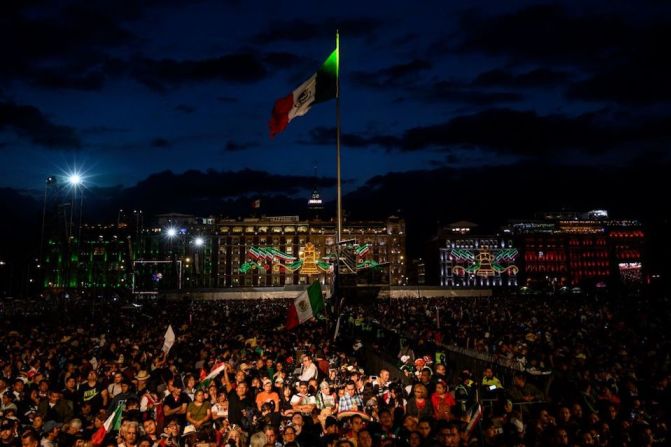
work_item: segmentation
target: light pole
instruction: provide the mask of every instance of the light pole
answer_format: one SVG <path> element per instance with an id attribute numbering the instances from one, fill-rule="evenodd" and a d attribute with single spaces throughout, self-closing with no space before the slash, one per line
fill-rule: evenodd
<path id="1" fill-rule="evenodd" d="M 56 184 L 56 176 L 48 176 L 45 180 L 45 184 L 43 206 L 41 231 L 40 244 L 40 262 L 44 261 L 43 260 L 43 252 L 45 232 L 46 222 L 46 212 L 49 186 Z"/>
<path id="2" fill-rule="evenodd" d="M 74 172 L 68 176 L 67 180 L 73 191 L 73 195 L 70 216 L 70 220 L 68 236 L 68 245 L 70 248 L 70 255 L 68 261 L 69 270 L 70 274 L 68 276 L 68 286 L 70 285 L 72 273 L 72 253 L 74 249 L 72 246 L 72 242 L 74 235 L 73 229 L 74 221 L 74 215 L 76 211 L 77 193 L 78 190 L 82 184 L 83 180 L 81 174 Z M 80 247 L 81 227 L 81 208 L 83 204 L 83 192 L 81 196 L 82 203 L 80 204 L 79 227 L 77 243 L 77 247 Z M 77 259 L 79 259 L 79 253 L 77 253 Z"/>
<path id="3" fill-rule="evenodd" d="M 178 272 L 177 269 L 176 255 L 173 249 L 173 242 L 178 233 L 177 228 L 173 227 L 168 227 L 166 231 L 166 236 L 169 241 L 169 255 L 173 265 L 173 272 L 179 277 L 181 274 L 181 272 Z M 180 264 L 180 271 L 181 269 L 181 262 Z"/>
<path id="4" fill-rule="evenodd" d="M 194 265 L 196 272 L 195 272 L 197 280 L 197 286 L 203 287 L 202 283 L 204 264 L 201 254 L 201 250 L 205 243 L 204 237 L 199 236 L 194 239 L 193 243 L 196 248 L 194 255 Z"/>

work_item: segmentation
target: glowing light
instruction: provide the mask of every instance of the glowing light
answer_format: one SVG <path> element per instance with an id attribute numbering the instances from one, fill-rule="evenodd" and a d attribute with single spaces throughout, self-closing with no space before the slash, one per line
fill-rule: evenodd
<path id="1" fill-rule="evenodd" d="M 73 173 L 68 177 L 68 181 L 71 185 L 76 186 L 80 185 L 82 182 L 82 176 L 77 173 Z"/>
<path id="2" fill-rule="evenodd" d="M 194 240 L 194 244 L 196 247 L 200 247 L 204 245 L 204 239 L 202 237 L 198 237 Z"/>
<path id="3" fill-rule="evenodd" d="M 177 229 L 173 227 L 171 227 L 167 229 L 166 233 L 169 238 L 172 238 L 176 236 L 177 234 Z"/>

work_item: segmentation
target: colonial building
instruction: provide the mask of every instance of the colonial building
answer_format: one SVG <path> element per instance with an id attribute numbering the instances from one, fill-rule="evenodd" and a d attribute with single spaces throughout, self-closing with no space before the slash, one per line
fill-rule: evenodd
<path id="1" fill-rule="evenodd" d="M 224 219 L 217 222 L 218 256 L 217 287 L 274 287 L 305 284 L 317 278 L 326 283 L 330 281 L 331 273 L 329 269 L 336 255 L 336 225 L 333 221 L 311 220 L 300 220 L 298 216 L 276 216 L 236 220 Z M 391 217 L 383 221 L 346 222 L 342 229 L 343 255 L 345 263 L 354 272 L 368 272 L 370 282 L 396 285 L 406 284 L 405 255 L 405 223 L 401 218 Z"/>

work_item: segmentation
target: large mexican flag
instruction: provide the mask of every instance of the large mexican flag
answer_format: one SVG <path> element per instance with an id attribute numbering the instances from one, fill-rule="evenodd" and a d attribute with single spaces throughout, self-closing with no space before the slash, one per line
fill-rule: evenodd
<path id="1" fill-rule="evenodd" d="M 276 100 L 269 123 L 270 132 L 270 136 L 273 137 L 284 130 L 290 121 L 299 116 L 305 115 L 309 111 L 313 104 L 324 102 L 337 96 L 339 69 L 339 48 L 337 47 L 322 65 L 319 70 L 287 96 Z"/>

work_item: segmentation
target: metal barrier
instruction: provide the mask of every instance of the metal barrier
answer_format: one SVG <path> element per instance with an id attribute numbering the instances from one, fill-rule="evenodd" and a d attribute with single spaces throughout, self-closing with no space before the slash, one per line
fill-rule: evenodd
<path id="1" fill-rule="evenodd" d="M 382 368 L 389 370 L 392 378 L 398 378 L 405 382 L 408 382 L 399 366 L 400 362 L 397 356 L 401 349 L 401 339 L 416 343 L 411 334 L 403 334 L 376 321 L 366 321 L 358 325 L 344 318 L 345 322 L 344 329 L 352 338 L 359 338 L 364 342 L 365 352 L 365 367 L 367 371 L 378 371 Z M 435 343 L 427 341 L 423 350 L 434 353 L 439 352 L 444 353 L 446 366 L 452 373 L 452 383 L 461 371 L 467 370 L 478 375 L 486 368 L 492 368 L 494 374 L 502 383 L 504 387 L 512 386 L 514 373 L 525 370 L 519 365 L 504 362 L 492 355 L 471 350 Z M 552 375 L 539 375 L 527 374 L 527 381 L 535 385 L 547 395 L 552 381 Z"/>

